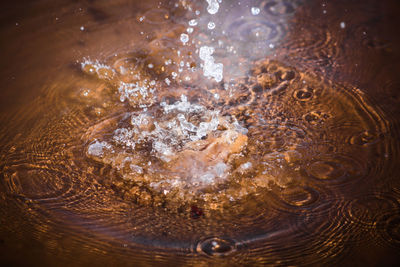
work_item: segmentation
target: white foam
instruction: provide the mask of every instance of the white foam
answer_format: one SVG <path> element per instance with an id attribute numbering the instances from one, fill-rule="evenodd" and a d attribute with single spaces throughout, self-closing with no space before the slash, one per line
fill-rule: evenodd
<path id="1" fill-rule="evenodd" d="M 141 82 L 129 83 L 120 82 L 120 87 L 119 85 L 118 91 L 120 95 L 120 101 L 123 102 L 126 100 L 143 104 L 146 102 L 145 100 L 150 98 L 150 92 L 155 89 L 151 87 L 155 85 L 155 82 L 151 82 L 149 83 L 145 80 Z"/>
<path id="2" fill-rule="evenodd" d="M 132 130 L 124 128 L 120 128 L 114 131 L 113 141 L 114 140 L 117 144 L 125 145 L 124 146 L 132 148 L 132 149 L 135 148 L 134 136 L 134 132 Z"/>
<path id="3" fill-rule="evenodd" d="M 92 61 L 89 59 L 84 59 L 83 63 L 82 61 L 81 63 L 81 67 L 84 72 L 89 72 L 89 73 L 98 75 L 99 78 L 104 79 L 109 79 L 113 78 L 115 74 L 115 70 L 111 68 L 111 67 L 101 63 L 97 60 L 96 61 Z"/>

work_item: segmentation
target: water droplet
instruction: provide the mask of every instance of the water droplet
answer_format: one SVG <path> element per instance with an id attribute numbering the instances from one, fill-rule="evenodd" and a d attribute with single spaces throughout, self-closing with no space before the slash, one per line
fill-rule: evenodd
<path id="1" fill-rule="evenodd" d="M 260 8 L 256 7 L 252 7 L 251 10 L 252 15 L 254 15 L 254 16 L 259 14 L 260 12 Z"/>

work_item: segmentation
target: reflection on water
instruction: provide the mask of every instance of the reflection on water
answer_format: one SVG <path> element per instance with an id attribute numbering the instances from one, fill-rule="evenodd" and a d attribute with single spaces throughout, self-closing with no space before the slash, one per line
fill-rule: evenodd
<path id="1" fill-rule="evenodd" d="M 273 264 L 277 265 L 392 264 L 399 259 L 400 239 L 399 234 L 400 186 L 398 181 L 399 123 L 398 37 L 388 25 L 394 25 L 400 7 L 393 1 L 343 1 L 334 5 L 325 1 L 187 1 L 152 1 L 145 3 L 123 0 L 99 3 L 91 1 L 51 3 L 44 0 L 31 3 L 14 3 L 9 5 L 9 13 L 1 13 L 4 59 L 0 74 L 2 79 L 1 136 L 0 246 L 5 263 L 34 264 L 41 257 L 47 265 L 146 263 L 192 265 L 210 264 L 249 265 Z"/>

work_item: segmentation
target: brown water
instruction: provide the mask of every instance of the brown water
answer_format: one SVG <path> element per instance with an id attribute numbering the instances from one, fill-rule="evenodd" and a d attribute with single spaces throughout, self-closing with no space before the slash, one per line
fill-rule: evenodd
<path id="1" fill-rule="evenodd" d="M 400 199 L 399 164 L 400 81 L 398 77 L 400 42 L 397 32 L 399 5 L 396 1 L 239 1 L 223 1 L 216 16 L 208 14 L 206 1 L 61 1 L 12 1 L 1 10 L 1 61 L 0 152 L 0 252 L 2 263 L 9 265 L 196 265 L 353 265 L 379 266 L 396 264 L 400 258 Z M 197 54 L 203 46 L 214 47 L 215 62 L 224 64 L 223 78 L 219 83 L 203 74 L 204 60 Z M 180 39 L 192 19 L 198 20 L 184 45 Z M 260 7 L 260 14 L 252 15 L 251 7 Z M 215 29 L 206 28 L 209 21 L 215 22 Z"/>

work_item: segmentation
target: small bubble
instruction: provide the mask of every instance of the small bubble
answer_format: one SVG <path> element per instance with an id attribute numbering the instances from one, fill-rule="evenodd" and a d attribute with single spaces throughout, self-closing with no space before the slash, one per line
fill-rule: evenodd
<path id="1" fill-rule="evenodd" d="M 213 29 L 214 29 L 216 25 L 215 24 L 214 22 L 210 21 L 208 24 L 208 29 L 212 30 Z"/>
<path id="2" fill-rule="evenodd" d="M 197 249 L 198 252 L 202 252 L 211 256 L 222 256 L 227 255 L 235 251 L 236 249 L 235 242 L 231 240 L 227 239 L 214 238 L 210 238 L 203 241 L 198 244 Z"/>
<path id="3" fill-rule="evenodd" d="M 251 10 L 252 15 L 254 15 L 254 16 L 259 14 L 260 12 L 260 8 L 256 7 L 252 7 Z"/>
<path id="4" fill-rule="evenodd" d="M 149 65 L 148 63 L 148 68 L 152 69 L 154 66 L 154 65 L 150 63 Z"/>
<path id="5" fill-rule="evenodd" d="M 183 33 L 182 33 L 180 37 L 181 42 L 184 44 L 188 42 L 189 40 L 189 36 L 187 34 Z"/>
<path id="6" fill-rule="evenodd" d="M 84 31 L 85 28 L 83 27 L 85 26 L 81 26 L 80 29 L 82 31 Z"/>
<path id="7" fill-rule="evenodd" d="M 189 25 L 192 26 L 196 26 L 198 24 L 196 19 L 193 19 L 189 21 Z"/>
<path id="8" fill-rule="evenodd" d="M 188 27 L 190 28 L 187 28 L 187 33 L 189 33 L 189 34 L 193 32 L 194 29 L 192 27 Z"/>
<path id="9" fill-rule="evenodd" d="M 345 22 L 341 22 L 340 25 L 340 26 L 343 30 L 346 26 Z"/>

